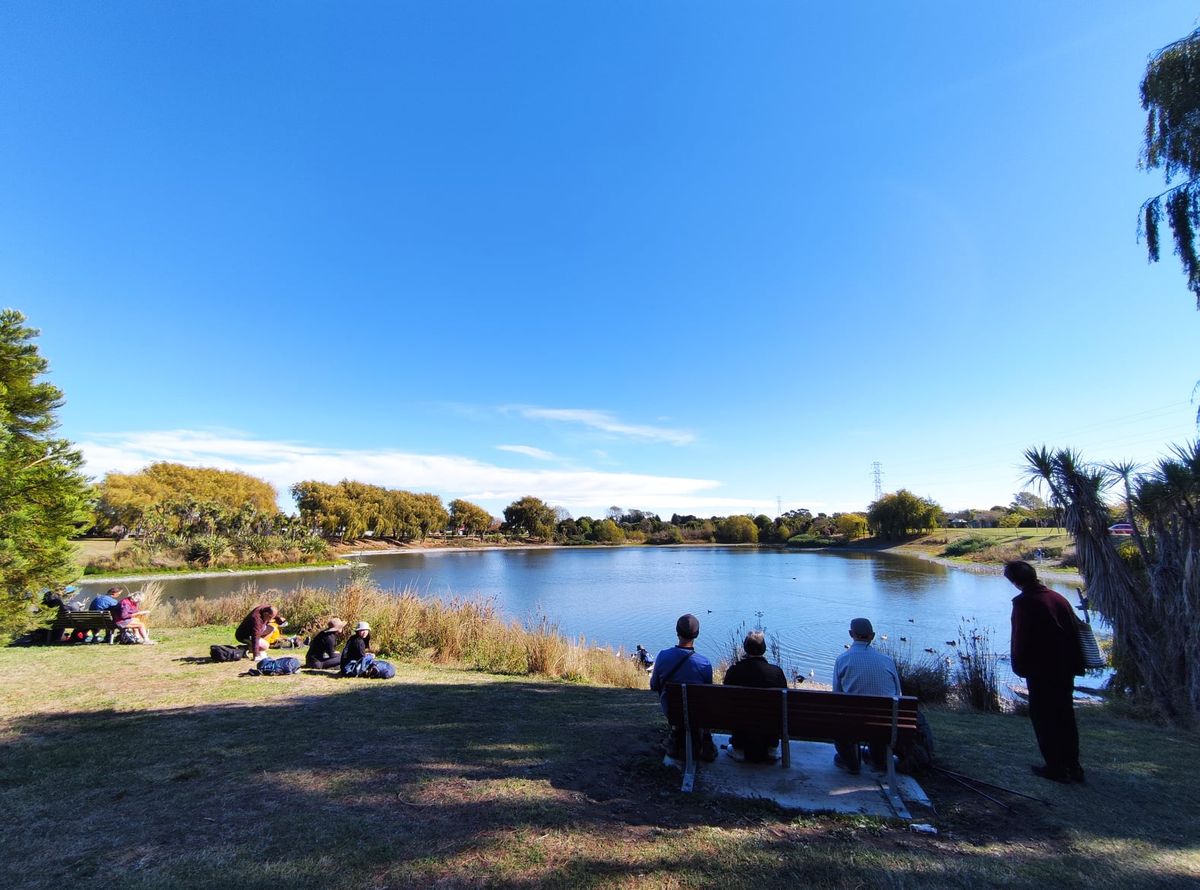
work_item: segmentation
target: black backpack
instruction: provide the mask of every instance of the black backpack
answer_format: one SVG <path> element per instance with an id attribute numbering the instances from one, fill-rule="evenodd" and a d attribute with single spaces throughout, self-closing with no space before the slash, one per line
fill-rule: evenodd
<path id="1" fill-rule="evenodd" d="M 246 651 L 243 647 L 238 647 L 222 645 L 212 645 L 210 648 L 210 656 L 213 662 L 232 662 L 242 660 L 245 656 Z"/>

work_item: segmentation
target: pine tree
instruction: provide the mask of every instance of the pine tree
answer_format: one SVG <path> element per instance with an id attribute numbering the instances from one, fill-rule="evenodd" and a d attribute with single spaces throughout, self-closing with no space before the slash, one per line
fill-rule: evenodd
<path id="1" fill-rule="evenodd" d="M 82 457 L 67 440 L 53 437 L 57 427 L 56 412 L 64 400 L 60 389 L 40 379 L 48 365 L 32 341 L 39 332 L 25 325 L 25 316 L 13 309 L 0 310 L 0 633 L 19 631 L 30 623 L 30 605 L 43 587 L 70 580 L 75 572 L 69 538 L 87 518 L 87 481 L 80 471 Z"/>

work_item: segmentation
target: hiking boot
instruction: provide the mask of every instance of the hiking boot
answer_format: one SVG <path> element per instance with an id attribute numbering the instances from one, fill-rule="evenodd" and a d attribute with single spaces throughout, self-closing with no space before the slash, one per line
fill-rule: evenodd
<path id="1" fill-rule="evenodd" d="M 1064 784 L 1070 784 L 1072 781 L 1072 777 L 1069 771 L 1060 769 L 1054 769 L 1045 765 L 1031 765 L 1031 771 L 1035 776 Z"/>

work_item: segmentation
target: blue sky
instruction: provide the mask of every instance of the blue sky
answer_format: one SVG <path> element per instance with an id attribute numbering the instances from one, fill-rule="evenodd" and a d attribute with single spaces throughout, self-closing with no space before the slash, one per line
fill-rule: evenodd
<path id="1" fill-rule="evenodd" d="M 247 469 L 282 487 L 304 478 L 350 478 L 475 500 L 495 511 L 523 493 L 593 516 L 611 505 L 698 514 L 863 509 L 873 497 L 872 462 L 881 462 L 885 491 L 906 487 L 951 509 L 1007 503 L 1022 486 L 1021 452 L 1029 446 L 1075 447 L 1094 460 L 1152 460 L 1195 434 L 1198 314 L 1173 256 L 1151 267 L 1136 237 L 1137 206 L 1163 186 L 1136 165 L 1143 118 L 1137 91 L 1148 54 L 1198 25 L 1194 3 L 862 4 L 846 9 L 789 2 L 437 2 L 397 3 L 4 3 L 0 11 L 0 302 L 26 313 L 66 397 L 61 431 L 82 446 L 93 474 L 163 459 Z"/>

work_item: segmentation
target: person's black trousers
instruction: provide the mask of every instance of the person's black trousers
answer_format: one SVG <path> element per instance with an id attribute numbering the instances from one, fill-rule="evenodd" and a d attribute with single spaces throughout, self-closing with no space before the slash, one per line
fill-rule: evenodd
<path id="1" fill-rule="evenodd" d="M 1055 772 L 1071 772 L 1079 769 L 1079 741 L 1073 702 L 1074 677 L 1069 675 L 1052 675 L 1026 678 L 1029 692 L 1029 713 L 1039 747 L 1048 769 Z"/>

